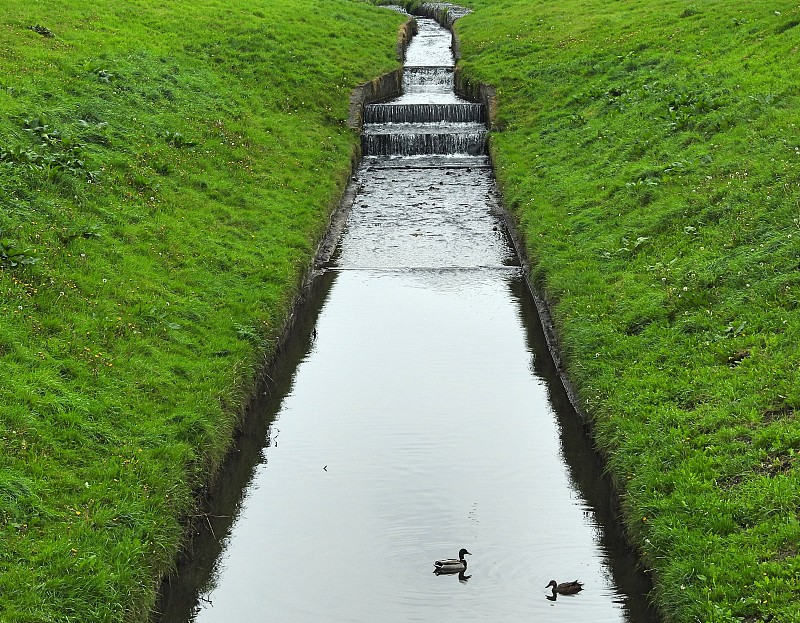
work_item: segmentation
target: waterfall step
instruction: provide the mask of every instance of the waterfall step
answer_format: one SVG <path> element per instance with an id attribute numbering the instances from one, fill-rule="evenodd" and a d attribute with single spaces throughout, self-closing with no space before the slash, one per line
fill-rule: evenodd
<path id="1" fill-rule="evenodd" d="M 388 131 L 378 132 L 365 130 L 361 138 L 362 150 L 365 155 L 389 156 L 394 155 L 406 156 L 415 155 L 448 155 L 452 154 L 485 155 L 485 143 L 486 129 L 478 126 L 478 129 L 454 132 L 452 126 L 444 128 L 434 126 L 423 132 L 396 131 L 392 132 Z"/>
<path id="2" fill-rule="evenodd" d="M 441 122 L 449 122 L 462 123 L 466 122 L 485 123 L 486 118 L 485 107 L 479 103 L 427 103 L 423 104 L 369 104 L 364 107 L 364 121 L 369 124 L 386 123 Z"/>
<path id="3" fill-rule="evenodd" d="M 454 87 L 454 75 L 452 67 L 448 67 L 432 66 L 433 67 L 405 67 L 403 75 L 403 89 L 405 93 L 417 93 L 431 91 L 448 92 L 452 92 Z"/>

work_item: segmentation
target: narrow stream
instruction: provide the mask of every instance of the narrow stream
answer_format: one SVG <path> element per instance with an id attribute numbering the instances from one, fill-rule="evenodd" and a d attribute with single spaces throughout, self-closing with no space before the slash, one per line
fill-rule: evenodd
<path id="1" fill-rule="evenodd" d="M 419 19 L 420 31 L 407 51 L 404 95 L 393 102 L 366 107 L 363 146 L 367 155 L 357 174 L 358 190 L 338 250 L 315 290 L 311 316 L 299 328 L 260 406 L 261 424 L 239 441 L 239 452 L 212 500 L 205 532 L 195 541 L 193 556 L 165 588 L 161 608 L 163 622 L 370 622 L 374 621 L 611 622 L 641 623 L 658 621 L 645 598 L 650 584 L 624 543 L 614 518 L 611 490 L 556 375 L 522 271 L 504 229 L 497 193 L 484 146 L 484 110 L 453 95 L 450 34 L 431 20 Z M 434 576 L 434 560 L 455 557 L 462 546 L 472 552 L 465 574 Z M 544 585 L 578 578 L 586 585 L 580 594 L 553 598 Z"/>

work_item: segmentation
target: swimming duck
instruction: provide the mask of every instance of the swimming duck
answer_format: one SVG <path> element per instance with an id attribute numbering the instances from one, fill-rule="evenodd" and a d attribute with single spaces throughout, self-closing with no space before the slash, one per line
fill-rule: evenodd
<path id="1" fill-rule="evenodd" d="M 459 551 L 459 559 L 447 559 L 435 561 L 434 566 L 435 566 L 434 573 L 439 574 L 449 574 L 462 572 L 468 567 L 464 556 L 472 554 L 463 548 Z"/>
<path id="2" fill-rule="evenodd" d="M 583 583 L 577 580 L 570 582 L 566 582 L 558 584 L 555 580 L 551 580 L 545 588 L 549 588 L 552 587 L 553 594 L 563 594 L 565 595 L 579 593 L 583 588 Z"/>

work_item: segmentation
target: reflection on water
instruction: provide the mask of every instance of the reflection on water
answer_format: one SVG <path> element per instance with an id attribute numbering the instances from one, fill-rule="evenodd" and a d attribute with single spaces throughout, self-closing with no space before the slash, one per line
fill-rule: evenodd
<path id="1" fill-rule="evenodd" d="M 394 621 L 530 621 L 643 623 L 657 620 L 647 603 L 648 582 L 625 544 L 615 521 L 612 493 L 559 380 L 544 341 L 534 305 L 499 218 L 496 190 L 484 157 L 371 158 L 358 172 L 359 191 L 334 263 L 318 281 L 306 311 L 277 368 L 271 371 L 262 401 L 252 408 L 251 428 L 241 437 L 222 484 L 216 489 L 191 556 L 164 592 L 161 621 L 244 622 L 272 620 L 288 623 Z M 462 546 L 472 553 L 467 571 L 437 576 L 432 572 L 434 560 L 454 557 Z M 545 587 L 552 578 L 585 582 L 582 593 L 554 598 Z M 442 35 L 433 24 L 422 23 L 423 40 L 434 41 L 438 55 Z"/>
<path id="2" fill-rule="evenodd" d="M 571 621 L 651 621 L 644 598 L 647 585 L 614 529 L 610 492 L 576 418 L 558 385 L 523 280 L 516 269 L 483 272 L 477 280 L 466 271 L 410 271 L 345 271 L 326 275 L 329 292 L 316 323 L 316 341 L 302 340 L 309 348 L 293 375 L 288 369 L 272 378 L 288 390 L 282 401 L 267 405 L 272 423 L 261 439 L 272 440 L 264 450 L 241 445 L 249 457 L 239 469 L 240 481 L 223 488 L 233 490 L 250 480 L 244 498 L 223 499 L 213 515 L 235 516 L 235 521 L 214 517 L 210 520 L 224 553 L 198 583 L 205 601 L 183 603 L 166 621 L 257 621 L 272 613 L 280 621 L 371 621 L 379 612 L 392 611 L 391 620 L 498 621 L 548 620 Z M 434 559 L 453 556 L 462 545 L 470 545 L 469 583 L 432 575 Z M 552 576 L 562 581 L 577 576 L 587 584 L 584 593 L 551 603 L 544 588 Z"/>

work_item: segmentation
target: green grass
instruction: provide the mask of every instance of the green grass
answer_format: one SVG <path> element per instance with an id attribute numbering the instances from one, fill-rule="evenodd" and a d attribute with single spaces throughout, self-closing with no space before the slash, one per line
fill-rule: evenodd
<path id="1" fill-rule="evenodd" d="M 346 127 L 348 99 L 352 87 L 398 65 L 393 52 L 400 15 L 353 0 L 259 2 L 255 0 L 150 2 L 19 0 L 0 5 L 0 435 L 0 621 L 146 621 L 162 574 L 170 569 L 183 540 L 185 520 L 193 511 L 195 495 L 219 467 L 264 360 L 268 358 L 348 175 L 357 135 Z"/>
<path id="2" fill-rule="evenodd" d="M 597 443 L 620 490 L 625 523 L 655 578 L 655 597 L 668 620 L 684 622 L 800 622 L 800 312 L 800 9 L 796 2 L 645 0 L 475 0 L 465 3 L 477 10 L 457 23 L 463 54 L 462 69 L 471 79 L 496 85 L 499 99 L 498 130 L 491 135 L 491 151 L 506 204 L 521 223 L 535 278 L 551 304 L 569 375 L 594 426 Z"/>
<path id="3" fill-rule="evenodd" d="M 0 619 L 4 621 L 145 621 L 160 577 L 173 563 L 196 492 L 218 468 L 259 369 L 269 353 L 345 180 L 356 137 L 344 124 L 350 88 L 392 67 L 397 15 L 351 0 L 255 2 L 128 3 L 42 0 L 0 6 Z M 621 493 L 626 526 L 656 578 L 656 598 L 670 621 L 800 621 L 800 421 L 800 313 L 800 70 L 800 8 L 784 0 L 709 1 L 469 0 L 477 12 L 459 22 L 464 72 L 498 88 L 500 107 L 491 149 L 506 202 L 522 224 L 536 280 L 551 302 L 569 371 Z"/>

